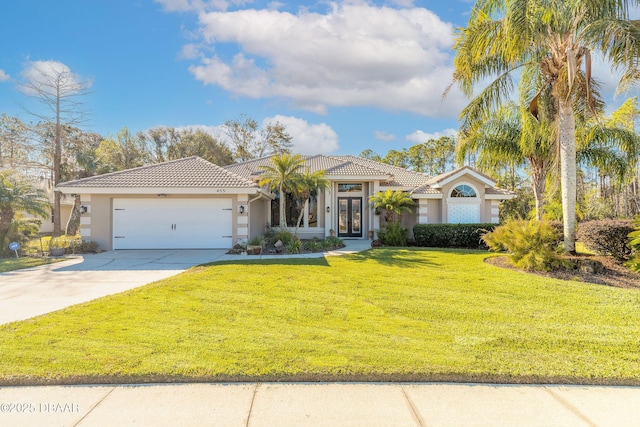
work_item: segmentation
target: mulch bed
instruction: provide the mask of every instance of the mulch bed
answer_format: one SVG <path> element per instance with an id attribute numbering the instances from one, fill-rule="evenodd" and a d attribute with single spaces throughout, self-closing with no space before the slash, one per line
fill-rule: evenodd
<path id="1" fill-rule="evenodd" d="M 640 273 L 635 273 L 621 263 L 610 257 L 604 256 L 578 255 L 569 258 L 585 258 L 599 261 L 603 264 L 604 268 L 601 273 L 588 273 L 577 270 L 562 269 L 558 269 L 547 272 L 526 271 L 529 273 L 541 276 L 565 280 L 571 280 L 622 288 L 631 288 L 640 289 Z M 506 256 L 499 257 L 487 257 L 484 262 L 503 268 L 519 271 L 523 271 L 511 265 Z"/>

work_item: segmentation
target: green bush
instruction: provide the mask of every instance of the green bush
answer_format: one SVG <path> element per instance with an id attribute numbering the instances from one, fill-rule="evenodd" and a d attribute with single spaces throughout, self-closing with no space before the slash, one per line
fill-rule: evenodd
<path id="1" fill-rule="evenodd" d="M 248 241 L 248 245 L 255 246 L 263 246 L 265 242 L 265 238 L 263 236 L 259 235 L 255 236 Z"/>
<path id="2" fill-rule="evenodd" d="M 392 222 L 381 228 L 378 232 L 378 237 L 380 241 L 383 245 L 390 246 L 406 246 L 408 237 L 408 229 L 402 227 L 402 225 L 398 222 Z"/>
<path id="3" fill-rule="evenodd" d="M 285 246 L 286 253 L 292 254 L 296 254 L 300 253 L 302 247 L 302 243 L 301 240 L 297 239 L 291 239 Z"/>
<path id="4" fill-rule="evenodd" d="M 499 225 L 495 224 L 486 224 L 480 223 L 478 224 L 416 224 L 413 229 L 414 237 L 416 246 L 425 247 L 459 248 L 478 249 L 485 249 L 487 248 L 482 239 L 483 234 L 487 232 L 492 231 Z"/>
<path id="5" fill-rule="evenodd" d="M 308 251 L 313 252 L 321 252 L 323 249 L 323 244 L 320 240 L 314 239 L 313 240 L 309 240 L 304 242 L 303 244 L 303 248 Z"/>
<path id="6" fill-rule="evenodd" d="M 322 241 L 323 250 L 330 250 L 344 247 L 344 242 L 339 238 L 335 236 L 328 236 L 330 237 L 326 237 L 324 241 Z"/>
<path id="7" fill-rule="evenodd" d="M 73 254 L 79 254 L 94 253 L 98 251 L 99 247 L 98 243 L 94 241 L 84 240 L 80 238 L 73 238 L 68 240 L 68 251 Z"/>
<path id="8" fill-rule="evenodd" d="M 629 240 L 628 244 L 632 251 L 632 258 L 628 261 L 626 265 L 634 271 L 640 271 L 640 216 L 635 218 L 633 223 L 634 229 L 628 236 Z"/>
<path id="9" fill-rule="evenodd" d="M 510 261 L 516 267 L 527 270 L 545 271 L 566 265 L 561 255 L 561 249 L 558 243 L 558 233 L 548 222 L 531 220 L 512 220 L 496 228 L 491 232 L 485 234 L 482 238 L 491 250 L 498 251 L 506 250 Z"/>
<path id="10" fill-rule="evenodd" d="M 271 239 L 272 243 L 276 243 L 278 240 L 282 241 L 283 245 L 286 246 L 292 241 L 294 237 L 292 233 L 290 231 L 286 230 L 275 230 Z"/>
<path id="11" fill-rule="evenodd" d="M 32 238 L 37 235 L 40 229 L 41 221 L 36 219 L 14 219 L 10 226 L 9 230 L 6 237 L 7 246 L 0 249 L 0 255 L 12 253 L 8 248 L 8 243 L 17 242 L 21 244 L 21 248 L 20 253 L 24 253 L 24 245 Z"/>
<path id="12" fill-rule="evenodd" d="M 582 242 L 585 247 L 601 255 L 610 255 L 616 259 L 621 260 L 628 260 L 631 255 L 631 248 L 628 244 L 628 235 L 634 231 L 633 222 L 630 220 L 601 220 L 599 221 L 591 221 L 580 223 L 577 232 L 577 240 Z"/>

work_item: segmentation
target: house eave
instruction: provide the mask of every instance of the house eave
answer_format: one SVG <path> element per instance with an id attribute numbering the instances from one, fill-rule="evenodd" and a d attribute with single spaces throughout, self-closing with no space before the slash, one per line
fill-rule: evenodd
<path id="1" fill-rule="evenodd" d="M 257 194 L 261 192 L 260 188 L 254 187 L 237 188 L 217 187 L 158 187 L 92 187 L 70 186 L 61 186 L 56 189 L 65 194 L 120 194 L 124 195 L 137 194 L 145 195 L 156 194 L 177 194 L 200 195 L 218 195 L 223 196 L 226 194 Z"/>
<path id="2" fill-rule="evenodd" d="M 516 197 L 518 195 L 512 194 L 486 194 L 485 197 L 486 200 L 510 200 Z"/>
<path id="3" fill-rule="evenodd" d="M 411 194 L 411 197 L 415 199 L 443 199 L 443 195 L 442 193 L 436 194 L 430 193 L 426 193 L 428 194 Z"/>

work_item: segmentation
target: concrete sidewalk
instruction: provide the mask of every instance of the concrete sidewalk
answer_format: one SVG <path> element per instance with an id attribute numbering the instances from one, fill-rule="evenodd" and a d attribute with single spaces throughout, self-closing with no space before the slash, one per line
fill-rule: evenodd
<path id="1" fill-rule="evenodd" d="M 419 383 L 239 383 L 224 384 L 10 387 L 0 388 L 0 425 L 5 426 L 214 426 L 244 427 L 277 426 L 504 426 L 638 426 L 640 422 L 640 387 L 602 387 L 539 385 L 499 385 Z"/>

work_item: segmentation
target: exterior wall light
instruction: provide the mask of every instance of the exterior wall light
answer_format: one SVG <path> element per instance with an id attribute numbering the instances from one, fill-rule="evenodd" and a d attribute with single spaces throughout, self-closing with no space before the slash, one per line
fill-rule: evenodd
<path id="1" fill-rule="evenodd" d="M 330 208 L 328 205 L 326 208 L 326 212 L 329 213 L 330 213 Z"/>
<path id="2" fill-rule="evenodd" d="M 81 206 L 80 209 L 80 213 L 83 214 L 88 212 L 88 207 L 86 206 Z"/>
<path id="3" fill-rule="evenodd" d="M 238 209 L 240 214 L 244 214 L 245 210 L 245 206 L 241 205 L 240 205 Z"/>

